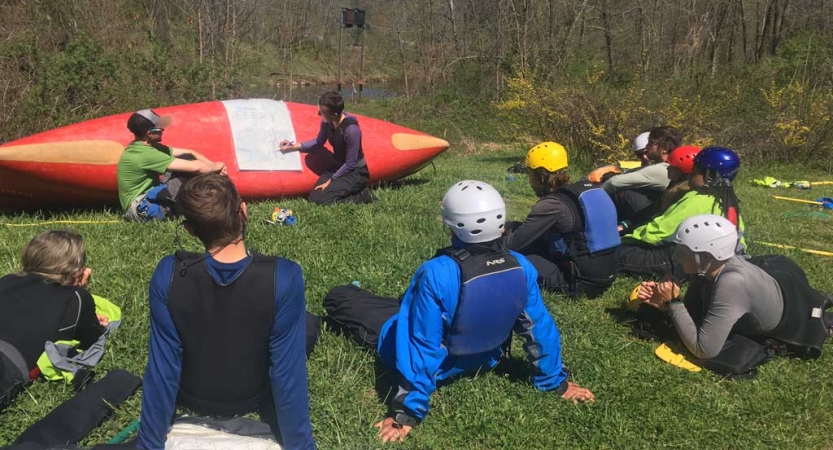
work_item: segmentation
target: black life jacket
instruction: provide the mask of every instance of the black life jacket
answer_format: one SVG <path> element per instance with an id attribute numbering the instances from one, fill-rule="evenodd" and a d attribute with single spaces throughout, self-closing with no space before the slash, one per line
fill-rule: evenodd
<path id="1" fill-rule="evenodd" d="M 182 364 L 179 395 L 180 403 L 202 414 L 217 416 L 230 416 L 241 415 L 256 409 L 261 399 L 269 390 L 269 342 L 275 314 L 275 277 L 277 258 L 254 254 L 247 268 L 229 285 L 219 285 L 210 275 L 202 254 L 178 251 L 168 296 L 168 308 L 182 343 Z"/>
<path id="2" fill-rule="evenodd" d="M 559 196 L 564 204 L 570 208 L 575 218 L 573 229 L 569 233 L 559 236 L 550 236 L 548 244 L 550 255 L 562 266 L 569 265 L 578 272 L 578 277 L 596 281 L 604 281 L 615 277 L 616 270 L 613 255 L 615 249 L 622 243 L 618 232 L 617 213 L 611 198 L 604 190 L 588 182 L 580 182 L 569 185 L 550 195 Z"/>
<path id="3" fill-rule="evenodd" d="M 344 164 L 347 156 L 347 144 L 344 133 L 349 126 L 358 126 L 358 122 L 356 118 L 351 116 L 346 116 L 340 123 L 338 127 L 328 127 L 327 138 L 333 149 L 334 158 L 339 165 Z M 361 142 L 360 143 L 358 161 L 362 161 L 364 158 L 363 150 Z"/>
<path id="4" fill-rule="evenodd" d="M 516 258 L 506 250 L 470 253 L 467 249 L 449 248 L 438 251 L 438 255 L 448 255 L 459 265 L 461 288 L 453 321 L 445 331 L 444 342 L 449 354 L 457 356 L 473 355 L 491 351 L 501 346 L 510 336 L 514 324 L 525 308 L 528 297 L 526 277 Z"/>
<path id="5" fill-rule="evenodd" d="M 44 346 L 47 341 L 70 340 L 75 336 L 75 324 L 65 319 L 66 316 L 76 320 L 80 315 L 77 290 L 82 289 L 63 285 L 36 274 L 21 276 L 12 274 L 0 278 L 0 340 L 6 341 L 18 349 L 24 358 L 29 370 L 35 369 L 37 360 L 44 351 Z M 61 328 L 67 328 L 62 333 Z"/>
<path id="6" fill-rule="evenodd" d="M 758 266 L 775 279 L 781 289 L 784 306 L 784 312 L 781 320 L 774 330 L 767 333 L 767 337 L 774 339 L 787 345 L 791 354 L 807 358 L 816 358 L 821 355 L 823 344 L 827 337 L 827 330 L 822 316 L 825 300 L 821 294 L 810 286 L 805 273 L 798 265 L 788 258 L 780 255 L 771 255 L 752 258 L 750 262 Z"/>

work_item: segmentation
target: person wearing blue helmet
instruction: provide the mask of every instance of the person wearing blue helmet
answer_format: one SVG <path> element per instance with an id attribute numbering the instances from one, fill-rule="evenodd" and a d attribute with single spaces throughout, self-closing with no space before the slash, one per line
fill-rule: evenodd
<path id="1" fill-rule="evenodd" d="M 644 278 L 674 276 L 684 276 L 682 269 L 673 257 L 674 248 L 673 235 L 680 223 L 689 217 L 701 214 L 714 214 L 723 216 L 739 228 L 738 254 L 745 254 L 744 224 L 740 215 L 739 202 L 733 188 L 733 182 L 740 168 L 740 158 L 733 150 L 723 147 L 707 147 L 695 156 L 693 172 L 690 181 L 692 190 L 671 206 L 662 214 L 655 217 L 646 224 L 633 230 L 633 232 L 623 237 L 623 242 L 616 252 L 617 269 L 619 273 Z"/>
<path id="2" fill-rule="evenodd" d="M 723 147 L 708 147 L 695 157 L 695 171 L 698 166 L 703 174 L 703 184 L 710 187 L 722 209 L 725 217 L 737 227 L 739 218 L 739 202 L 734 192 L 732 183 L 740 168 L 740 160 L 738 156 L 733 150 Z"/>

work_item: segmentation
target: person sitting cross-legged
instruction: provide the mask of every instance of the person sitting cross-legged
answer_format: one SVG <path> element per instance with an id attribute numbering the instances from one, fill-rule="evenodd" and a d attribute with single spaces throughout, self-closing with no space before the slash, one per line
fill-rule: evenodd
<path id="1" fill-rule="evenodd" d="M 142 222 L 168 219 L 175 211 L 175 203 L 180 187 L 193 175 L 204 173 L 212 173 L 229 174 L 225 163 L 211 161 L 199 152 L 166 146 L 161 143 L 165 127 L 171 125 L 171 118 L 167 116 L 160 116 L 152 110 L 144 109 L 132 114 L 128 119 L 127 128 L 133 135 L 134 139 L 124 150 L 118 161 L 116 174 L 119 199 L 126 220 Z"/>

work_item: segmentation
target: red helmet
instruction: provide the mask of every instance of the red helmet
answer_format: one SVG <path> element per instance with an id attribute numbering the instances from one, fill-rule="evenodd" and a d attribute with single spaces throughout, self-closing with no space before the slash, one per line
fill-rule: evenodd
<path id="1" fill-rule="evenodd" d="M 671 166 L 676 168 L 685 174 L 690 174 L 693 172 L 694 160 L 695 156 L 702 150 L 695 146 L 681 146 L 672 151 L 668 157 L 667 161 Z"/>

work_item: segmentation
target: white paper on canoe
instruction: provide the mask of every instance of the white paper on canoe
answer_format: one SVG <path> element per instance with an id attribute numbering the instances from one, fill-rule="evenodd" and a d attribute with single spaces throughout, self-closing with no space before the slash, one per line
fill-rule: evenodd
<path id="1" fill-rule="evenodd" d="M 231 128 L 237 162 L 238 170 L 243 171 L 302 171 L 301 158 L 299 152 L 282 153 L 279 149 L 279 143 L 285 139 L 291 141 L 296 141 L 294 129 L 288 109 L 284 102 L 265 99 L 251 99 L 247 100 L 231 100 L 223 101 Z"/>
<path id="2" fill-rule="evenodd" d="M 281 450 L 282 446 L 273 441 L 252 437 L 235 435 L 192 424 L 174 424 L 168 434 L 165 446 L 165 450 Z"/>

